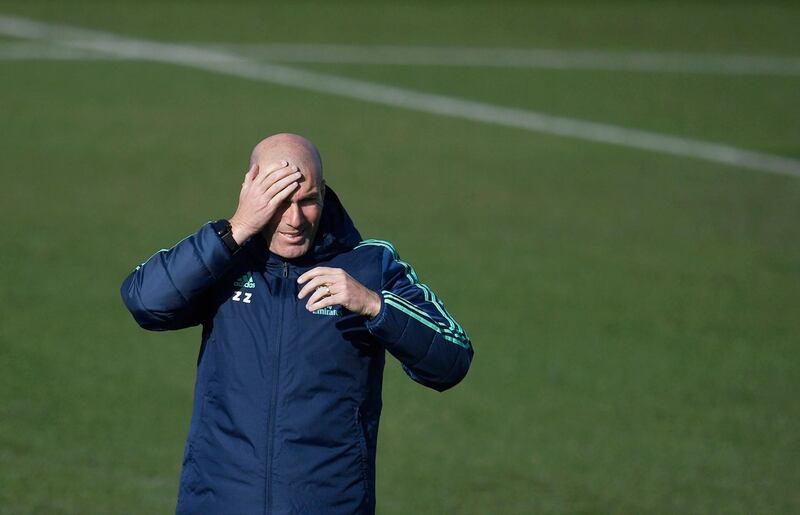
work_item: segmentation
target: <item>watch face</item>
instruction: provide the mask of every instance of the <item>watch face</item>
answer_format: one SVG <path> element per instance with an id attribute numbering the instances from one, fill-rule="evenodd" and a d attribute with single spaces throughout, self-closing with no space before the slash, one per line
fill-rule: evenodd
<path id="1" fill-rule="evenodd" d="M 221 219 L 214 222 L 213 225 L 215 229 L 218 236 L 222 236 L 227 233 L 230 232 L 231 228 L 230 224 L 226 219 Z"/>

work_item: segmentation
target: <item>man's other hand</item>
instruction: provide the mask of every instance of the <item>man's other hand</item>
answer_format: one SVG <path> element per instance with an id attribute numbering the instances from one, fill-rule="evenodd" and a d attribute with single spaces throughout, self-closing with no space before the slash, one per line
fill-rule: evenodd
<path id="1" fill-rule="evenodd" d="M 375 292 L 365 287 L 343 270 L 338 268 L 316 267 L 301 275 L 297 280 L 300 285 L 304 284 L 298 295 L 299 300 L 311 293 L 305 307 L 310 312 L 334 305 L 339 305 L 352 312 L 373 318 L 379 313 L 381 305 L 380 296 Z"/>
<path id="2" fill-rule="evenodd" d="M 239 197 L 239 203 L 235 213 L 230 220 L 233 237 L 240 246 L 248 239 L 259 232 L 267 225 L 282 203 L 289 198 L 299 185 L 298 181 L 302 175 L 298 170 L 298 166 L 290 166 L 286 160 L 267 165 L 262 171 L 256 163 L 246 173 Z"/>

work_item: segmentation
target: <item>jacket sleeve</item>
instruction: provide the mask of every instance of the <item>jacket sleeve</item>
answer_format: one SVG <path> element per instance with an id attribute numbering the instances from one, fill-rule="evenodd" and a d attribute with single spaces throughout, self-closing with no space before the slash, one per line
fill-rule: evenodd
<path id="1" fill-rule="evenodd" d="M 232 264 L 232 256 L 209 222 L 196 233 L 187 237 L 169 249 L 162 249 L 132 271 L 123 282 L 121 289 L 123 301 L 139 325 L 145 329 L 158 331 L 178 329 L 200 324 L 207 314 L 209 288 Z"/>
<path id="2" fill-rule="evenodd" d="M 383 275 L 380 313 L 365 324 L 370 333 L 384 343 L 386 349 L 401 362 L 405 372 L 416 382 L 440 391 L 453 387 L 465 376 L 469 368 L 474 352 L 471 342 L 463 329 L 447 311 L 443 303 L 429 287 L 419 281 L 412 267 L 401 260 L 390 243 L 378 240 L 366 240 L 365 244 L 379 245 L 384 247 L 382 270 Z"/>

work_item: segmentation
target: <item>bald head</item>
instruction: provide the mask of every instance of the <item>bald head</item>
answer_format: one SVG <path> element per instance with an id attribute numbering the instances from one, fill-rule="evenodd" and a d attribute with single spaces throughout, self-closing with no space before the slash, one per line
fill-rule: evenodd
<path id="1" fill-rule="evenodd" d="M 292 259 L 303 255 L 311 248 L 321 221 L 325 195 L 325 185 L 322 174 L 322 164 L 319 152 L 312 142 L 299 135 L 284 133 L 268 137 L 257 144 L 251 154 L 251 169 L 262 171 L 266 174 L 261 184 L 268 188 L 261 194 L 268 196 L 267 201 L 277 194 L 270 186 L 290 176 L 286 172 L 299 171 L 301 176 L 291 184 L 283 184 L 281 192 L 289 192 L 261 232 L 268 242 L 270 251 L 284 258 Z M 282 162 L 287 162 L 288 166 L 284 167 Z"/>
<path id="2" fill-rule="evenodd" d="M 265 138 L 256 145 L 251 153 L 250 164 L 258 164 L 262 167 L 268 164 L 284 160 L 299 168 L 305 178 L 319 185 L 323 183 L 323 168 L 320 154 L 314 143 L 299 135 L 287 133 L 280 133 Z"/>

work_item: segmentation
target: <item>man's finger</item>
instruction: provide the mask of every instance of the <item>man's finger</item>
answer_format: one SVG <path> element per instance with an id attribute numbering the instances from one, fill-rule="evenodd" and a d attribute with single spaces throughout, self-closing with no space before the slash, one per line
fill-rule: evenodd
<path id="1" fill-rule="evenodd" d="M 257 182 L 263 183 L 265 181 L 274 173 L 280 170 L 285 168 L 289 168 L 287 160 L 281 160 L 283 161 L 274 162 L 267 165 L 262 169 L 260 171 Z"/>
<path id="2" fill-rule="evenodd" d="M 323 308 L 339 304 L 344 304 L 343 296 L 341 293 L 336 295 L 326 296 L 312 304 L 307 304 L 306 309 L 312 312 Z"/>
<path id="3" fill-rule="evenodd" d="M 290 167 L 283 167 L 268 173 L 264 171 L 259 173 L 259 175 L 254 182 L 254 185 L 262 192 L 266 191 L 271 186 L 278 180 L 292 174 L 293 172 Z"/>
<path id="4" fill-rule="evenodd" d="M 297 282 L 301 284 L 319 275 L 324 274 L 330 274 L 338 269 L 336 269 L 329 267 L 321 267 L 316 267 L 306 272 L 297 278 Z"/>
<path id="5" fill-rule="evenodd" d="M 306 307 L 313 305 L 322 300 L 323 298 L 332 296 L 328 289 L 324 287 L 322 287 L 315 290 L 309 298 L 306 304 Z"/>
<path id="6" fill-rule="evenodd" d="M 288 175 L 293 175 L 299 173 L 299 168 L 296 166 L 290 164 L 285 167 L 278 170 L 269 176 L 267 178 L 264 183 L 268 188 L 276 182 L 282 178 Z"/>
<path id="7" fill-rule="evenodd" d="M 245 175 L 245 179 L 244 184 L 248 184 L 252 183 L 257 176 L 259 172 L 259 168 L 258 164 L 253 164 Z"/>
<path id="8" fill-rule="evenodd" d="M 327 284 L 328 285 L 332 284 L 332 277 L 325 275 L 321 275 L 313 278 L 308 283 L 303 286 L 298 295 L 298 299 L 302 299 L 311 292 Z"/>
<path id="9" fill-rule="evenodd" d="M 298 175 L 299 172 L 293 170 L 292 167 L 284 167 L 272 173 L 267 177 L 262 180 L 257 180 L 255 185 L 261 193 L 265 193 L 278 182 L 287 177 L 294 176 L 298 179 L 301 175 Z M 279 189 L 275 189 L 271 191 L 271 194 L 276 193 Z"/>
<path id="10" fill-rule="evenodd" d="M 274 196 L 267 202 L 268 205 L 277 206 L 293 194 L 294 190 L 299 186 L 299 183 L 295 180 Z"/>
<path id="11" fill-rule="evenodd" d="M 278 168 L 265 176 L 262 182 L 267 188 L 276 181 L 285 176 L 293 173 L 299 171 L 298 167 L 289 164 L 286 166 Z"/>
<path id="12" fill-rule="evenodd" d="M 263 192 L 267 197 L 273 197 L 291 183 L 299 180 L 303 176 L 298 172 L 294 172 L 277 180 Z"/>

